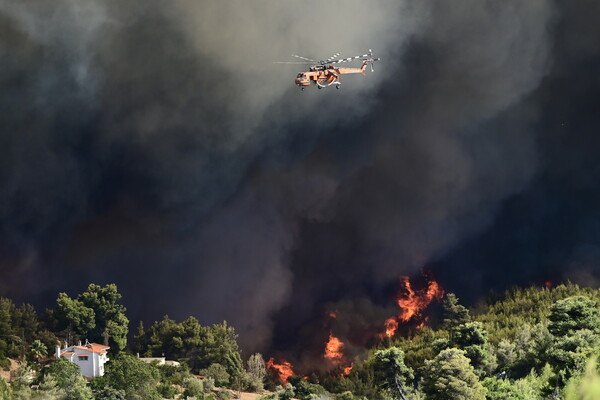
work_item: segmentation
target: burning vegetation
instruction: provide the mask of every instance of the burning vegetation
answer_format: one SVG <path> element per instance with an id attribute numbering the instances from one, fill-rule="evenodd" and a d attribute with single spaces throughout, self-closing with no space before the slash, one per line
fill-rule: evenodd
<path id="1" fill-rule="evenodd" d="M 336 337 L 330 332 L 329 339 L 326 344 L 325 349 L 324 358 L 330 361 L 334 365 L 339 365 L 342 363 L 344 356 L 343 350 L 344 344 L 340 339 Z"/>
<path id="2" fill-rule="evenodd" d="M 435 300 L 441 300 L 444 294 L 444 292 L 436 281 L 432 280 L 428 281 L 426 288 L 420 291 L 413 290 L 408 276 L 401 277 L 403 290 L 396 300 L 398 305 L 402 309 L 398 317 L 401 321 L 406 322 L 421 316 L 424 310 Z"/>
<path id="3" fill-rule="evenodd" d="M 444 290 L 440 287 L 439 283 L 427 276 L 424 277 L 427 278 L 425 287 L 419 290 L 414 289 L 408 276 L 401 276 L 401 288 L 395 300 L 400 309 L 399 315 L 390 317 L 384 322 L 384 332 L 380 336 L 382 339 L 386 337 L 391 338 L 396 335 L 400 324 L 404 323 L 416 322 L 418 329 L 423 328 L 429 319 L 427 316 L 423 317 L 424 312 L 432 302 L 441 300 L 444 295 Z"/>
<path id="4" fill-rule="evenodd" d="M 304 374 L 316 371 L 326 372 L 334 376 L 347 376 L 366 350 L 374 344 L 407 332 L 411 329 L 422 329 L 428 322 L 427 309 L 433 303 L 442 299 L 444 291 L 438 283 L 428 275 L 423 275 L 423 279 L 417 283 L 412 281 L 408 276 L 401 276 L 396 294 L 393 298 L 393 302 L 399 307 L 398 312 L 384 321 L 382 333 L 380 322 L 373 325 L 348 325 L 349 320 L 355 321 L 358 315 L 354 316 L 351 309 L 337 308 L 325 312 L 324 328 L 329 331 L 327 336 L 323 338 L 321 350 L 312 357 L 305 357 L 303 361 L 298 368 Z M 288 382 L 289 377 L 294 375 L 295 366 L 283 359 L 280 363 L 275 363 L 274 358 L 270 358 L 266 363 L 267 368 L 272 371 L 274 377 L 284 384 Z"/>
<path id="5" fill-rule="evenodd" d="M 270 370 L 274 373 L 281 383 L 287 384 L 290 377 L 295 375 L 292 364 L 286 360 L 282 360 L 281 363 L 275 363 L 274 358 L 275 357 L 271 357 L 265 364 L 266 368 Z"/>

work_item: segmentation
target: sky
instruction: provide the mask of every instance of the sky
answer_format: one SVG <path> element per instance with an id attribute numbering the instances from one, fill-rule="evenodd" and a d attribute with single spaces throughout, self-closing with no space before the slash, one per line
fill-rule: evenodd
<path id="1" fill-rule="evenodd" d="M 389 298 L 400 276 L 427 271 L 469 305 L 512 286 L 567 281 L 596 285 L 600 270 L 600 115 L 600 80 L 599 3 L 587 0 L 489 1 L 485 0 L 421 1 L 386 0 L 330 2 L 210 1 L 55 0 L 0 1 L 0 266 L 0 295 L 35 304 L 40 309 L 53 306 L 58 291 L 74 296 L 91 283 L 117 283 L 132 322 L 157 320 L 166 314 L 179 320 L 193 314 L 205 325 L 226 320 L 236 328 L 244 353 L 284 351 L 312 341 L 326 311 L 340 310 L 339 330 L 382 323 L 394 307 Z M 345 58 L 370 50 L 381 59 L 366 76 L 343 76 L 340 90 L 297 89 L 292 82 L 302 66 L 272 63 L 292 60 L 291 53 L 319 60 L 338 52 Z"/>

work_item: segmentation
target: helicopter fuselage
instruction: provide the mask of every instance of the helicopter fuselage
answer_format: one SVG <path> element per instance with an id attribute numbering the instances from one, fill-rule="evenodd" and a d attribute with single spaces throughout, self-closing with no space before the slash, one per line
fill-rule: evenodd
<path id="1" fill-rule="evenodd" d="M 299 72 L 295 80 L 295 84 L 303 89 L 311 84 L 316 84 L 320 88 L 326 87 L 335 84 L 338 88 L 341 83 L 339 80 L 340 75 L 347 74 L 354 74 L 359 73 L 366 76 L 365 69 L 369 62 L 364 62 L 361 68 L 350 68 L 338 67 L 332 64 L 326 65 L 319 65 L 309 68 L 309 71 Z"/>

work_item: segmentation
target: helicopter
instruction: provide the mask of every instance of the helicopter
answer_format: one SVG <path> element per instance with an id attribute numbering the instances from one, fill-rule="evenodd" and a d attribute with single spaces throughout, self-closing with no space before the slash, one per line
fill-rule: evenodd
<path id="1" fill-rule="evenodd" d="M 370 48 L 368 53 L 358 56 L 339 59 L 340 53 L 333 54 L 332 56 L 324 60 L 317 61 L 309 58 L 293 54 L 292 57 L 298 58 L 304 60 L 304 62 L 273 62 L 277 64 L 296 64 L 311 65 L 308 71 L 298 73 L 295 79 L 295 84 L 300 87 L 302 91 L 312 83 L 316 85 L 319 90 L 335 84 L 337 90 L 341 88 L 340 75 L 347 74 L 354 74 L 361 73 L 364 77 L 366 68 L 369 64 L 373 73 L 373 63 L 382 59 L 380 58 L 373 58 L 372 50 Z M 357 60 L 363 60 L 361 68 L 356 68 L 338 67 L 336 64 L 354 61 Z"/>

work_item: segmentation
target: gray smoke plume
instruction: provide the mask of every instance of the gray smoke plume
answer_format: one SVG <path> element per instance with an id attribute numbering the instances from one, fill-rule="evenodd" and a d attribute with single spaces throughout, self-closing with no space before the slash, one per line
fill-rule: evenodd
<path id="1" fill-rule="evenodd" d="M 540 92 L 554 76 L 572 74 L 570 62 L 556 59 L 561 50 L 577 43 L 579 60 L 598 56 L 595 41 L 581 41 L 563 26 L 596 29 L 573 22 L 588 18 L 578 1 L 565 8 L 551 1 L 363 1 L 290 3 L 266 1 L 96 1 L 14 2 L 0 1 L 1 166 L 0 171 L 0 294 L 49 306 L 58 291 L 76 292 L 91 282 L 117 282 L 133 319 L 155 320 L 165 313 L 180 319 L 193 314 L 206 324 L 226 319 L 236 326 L 246 352 L 294 346 L 313 329 L 291 338 L 285 333 L 318 324 L 328 303 L 350 311 L 361 326 L 369 326 L 368 313 L 379 322 L 389 311 L 384 292 L 399 276 L 451 258 L 453 250 L 493 229 L 506 201 L 528 190 L 547 166 L 539 142 L 539 121 L 549 108 Z M 319 60 L 338 52 L 347 57 L 370 49 L 383 58 L 367 76 L 343 76 L 341 90 L 297 90 L 292 80 L 304 66 L 271 64 L 275 61 L 294 61 L 289 54 L 296 53 Z M 349 326 L 341 315 L 338 326 Z"/>

